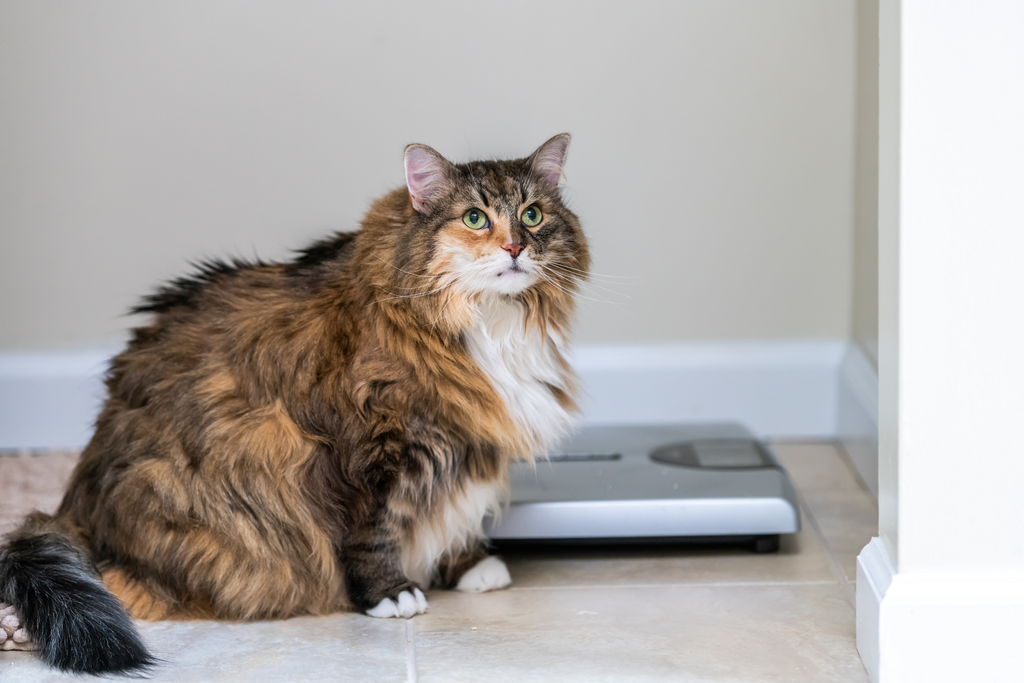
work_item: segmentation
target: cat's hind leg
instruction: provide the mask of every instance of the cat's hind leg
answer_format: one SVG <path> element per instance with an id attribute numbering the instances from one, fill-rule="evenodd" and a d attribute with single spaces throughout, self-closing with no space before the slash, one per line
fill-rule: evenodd
<path id="1" fill-rule="evenodd" d="M 19 616 L 12 605 L 0 602 L 0 651 L 17 650 L 34 650 L 38 649 L 26 631 Z"/>
<path id="2" fill-rule="evenodd" d="M 184 600 L 178 598 L 160 584 L 137 577 L 127 570 L 115 567 L 102 569 L 101 577 L 107 590 L 117 597 L 132 618 L 151 621 L 171 620 L 212 619 L 216 616 L 211 607 L 198 599 Z"/>

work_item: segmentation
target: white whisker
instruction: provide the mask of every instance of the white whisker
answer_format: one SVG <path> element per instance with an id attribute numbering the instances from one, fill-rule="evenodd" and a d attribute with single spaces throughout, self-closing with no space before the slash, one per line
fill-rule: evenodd
<path id="1" fill-rule="evenodd" d="M 627 298 L 632 298 L 631 296 L 587 281 L 571 273 L 560 273 L 560 275 L 573 281 L 578 286 L 601 290 L 615 295 Z M 554 264 L 546 264 L 546 267 L 558 268 L 558 266 Z M 608 284 L 622 284 L 620 283 L 605 283 Z"/>
<path id="2" fill-rule="evenodd" d="M 450 293 L 448 298 L 433 322 L 431 329 L 431 333 L 433 334 L 437 323 L 440 319 L 448 305 L 454 297 L 455 293 L 454 291 Z"/>
<path id="3" fill-rule="evenodd" d="M 598 277 L 614 279 L 640 279 L 640 276 L 618 276 L 614 275 L 597 273 L 590 271 L 581 270 L 561 263 L 558 264 L 551 263 L 545 264 L 563 268 L 567 270 L 576 272 L 586 277 Z"/>
<path id="4" fill-rule="evenodd" d="M 395 295 L 385 298 L 376 300 L 366 305 L 368 306 L 385 301 L 402 298 L 418 298 L 439 292 L 451 286 L 456 281 L 454 280 L 441 287 L 428 292 L 406 295 Z M 392 293 L 382 289 L 386 294 L 392 294 Z"/>
<path id="5" fill-rule="evenodd" d="M 538 274 L 546 281 L 570 296 L 600 303 L 617 305 L 617 302 L 610 301 L 603 299 L 599 299 L 585 296 L 577 292 L 571 291 L 561 284 L 555 281 L 553 277 L 554 273 L 544 273 L 542 268 L 538 268 Z"/>
<path id="6" fill-rule="evenodd" d="M 443 274 L 429 275 L 423 275 L 412 273 L 408 271 L 402 269 L 390 263 L 378 255 L 374 254 L 374 257 L 393 268 L 403 273 L 416 277 L 431 278 L 435 278 L 439 277 Z"/>

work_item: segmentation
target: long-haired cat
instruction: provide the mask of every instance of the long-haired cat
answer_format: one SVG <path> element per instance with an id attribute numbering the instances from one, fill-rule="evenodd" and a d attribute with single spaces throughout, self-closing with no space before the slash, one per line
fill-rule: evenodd
<path id="1" fill-rule="evenodd" d="M 289 263 L 214 262 L 148 296 L 134 311 L 153 314 L 149 324 L 135 329 L 127 349 L 113 359 L 107 376 L 108 398 L 56 516 L 33 513 L 0 551 L 0 601 L 9 604 L 47 662 L 61 669 L 94 673 L 138 670 L 153 662 L 127 615 L 147 619 L 204 618 L 251 620 L 354 609 L 375 617 L 410 617 L 427 609 L 423 591 L 432 585 L 480 592 L 509 585 L 509 573 L 500 559 L 488 555 L 481 520 L 501 504 L 510 461 L 538 456 L 571 426 L 576 378 L 563 356 L 577 284 L 587 274 L 590 256 L 577 217 L 561 202 L 559 184 L 570 136 L 558 135 L 524 159 L 453 164 L 429 147 L 411 144 L 405 151 L 406 184 L 374 202 L 357 232 L 343 233 L 314 244 Z"/>

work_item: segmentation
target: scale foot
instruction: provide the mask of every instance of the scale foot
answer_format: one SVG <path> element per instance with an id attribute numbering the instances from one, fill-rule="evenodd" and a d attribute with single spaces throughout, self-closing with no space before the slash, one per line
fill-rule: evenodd
<path id="1" fill-rule="evenodd" d="M 752 547 L 753 552 L 760 554 L 777 552 L 779 549 L 779 535 L 768 535 L 766 536 L 758 536 L 753 540 Z"/>

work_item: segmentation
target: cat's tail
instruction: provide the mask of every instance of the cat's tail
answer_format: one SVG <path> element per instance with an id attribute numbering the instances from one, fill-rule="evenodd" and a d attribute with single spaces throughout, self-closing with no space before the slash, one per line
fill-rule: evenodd
<path id="1" fill-rule="evenodd" d="M 117 598 L 105 588 L 87 551 L 77 545 L 57 520 L 35 512 L 21 528 L 8 536 L 4 545 L 0 546 L 0 601 L 13 606 L 23 626 L 47 663 L 61 670 L 91 674 L 140 672 L 152 666 L 156 661 L 148 652 L 128 615 Z"/>

